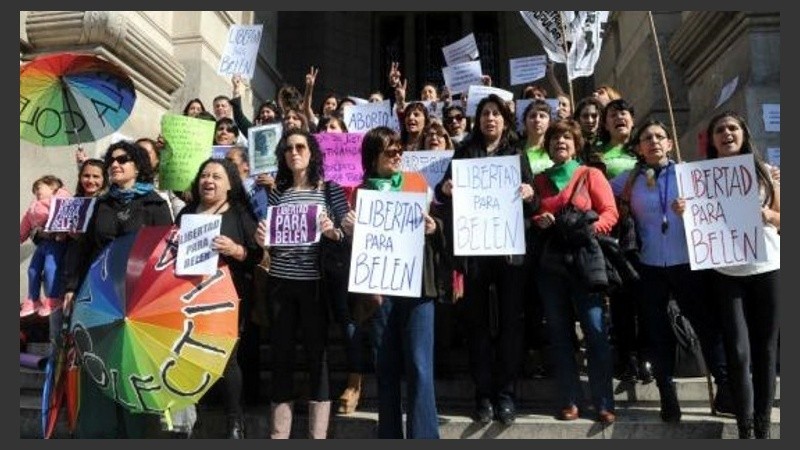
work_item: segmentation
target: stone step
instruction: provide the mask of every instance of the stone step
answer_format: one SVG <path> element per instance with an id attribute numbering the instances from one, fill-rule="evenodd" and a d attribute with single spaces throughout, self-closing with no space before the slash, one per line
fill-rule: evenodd
<path id="1" fill-rule="evenodd" d="M 588 438 L 611 439 L 651 439 L 692 438 L 713 439 L 737 437 L 735 420 L 729 417 L 709 415 L 707 408 L 687 406 L 682 407 L 683 417 L 679 424 L 667 424 L 660 420 L 658 406 L 645 406 L 630 404 L 620 404 L 617 408 L 617 421 L 611 425 L 603 425 L 591 420 L 591 412 L 584 418 L 569 422 L 556 420 L 551 408 L 520 409 L 516 422 L 507 428 L 496 421 L 481 427 L 469 418 L 469 407 L 460 405 L 443 404 L 439 406 L 440 436 L 447 439 L 583 439 Z M 374 404 L 367 404 L 358 411 L 346 416 L 333 413 L 329 428 L 329 438 L 342 439 L 368 439 L 376 437 L 377 413 Z M 192 438 L 221 438 L 225 436 L 226 419 L 221 408 L 199 407 L 198 419 Z M 39 438 L 41 434 L 39 398 L 20 396 L 20 438 Z M 245 415 L 247 438 L 262 439 L 268 437 L 269 431 L 268 408 L 247 408 Z M 306 438 L 308 421 L 304 405 L 298 403 L 295 408 L 292 438 Z M 780 439 L 780 408 L 774 408 L 772 415 L 771 436 L 776 439 Z M 63 416 L 56 429 L 55 438 L 69 438 Z"/>

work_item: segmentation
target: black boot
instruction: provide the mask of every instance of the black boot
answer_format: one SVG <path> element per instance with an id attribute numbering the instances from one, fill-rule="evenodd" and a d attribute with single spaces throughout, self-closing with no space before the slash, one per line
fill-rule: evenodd
<path id="1" fill-rule="evenodd" d="M 245 439 L 245 431 L 244 422 L 241 417 L 233 417 L 228 419 L 228 439 Z"/>
<path id="2" fill-rule="evenodd" d="M 673 382 L 659 384 L 660 403 L 661 403 L 660 413 L 662 421 L 666 422 L 675 423 L 679 422 L 682 416 L 675 386 Z"/>
<path id="3" fill-rule="evenodd" d="M 732 393 L 728 384 L 725 382 L 717 384 L 717 390 L 714 399 L 714 407 L 716 414 L 727 414 L 731 415 L 735 414 L 735 411 Z"/>
<path id="4" fill-rule="evenodd" d="M 747 418 L 749 419 L 737 419 L 737 426 L 739 435 L 739 439 L 752 439 L 754 438 L 753 434 L 754 430 L 754 423 L 753 419 Z"/>
<path id="5" fill-rule="evenodd" d="M 770 434 L 771 422 L 768 417 L 756 416 L 753 423 L 754 430 L 754 434 L 756 439 L 770 439 Z"/>

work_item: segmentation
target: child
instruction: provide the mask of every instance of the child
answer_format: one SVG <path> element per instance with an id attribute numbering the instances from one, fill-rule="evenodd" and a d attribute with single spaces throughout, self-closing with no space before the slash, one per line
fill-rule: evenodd
<path id="1" fill-rule="evenodd" d="M 29 237 L 33 239 L 36 246 L 28 268 L 28 296 L 22 303 L 20 313 L 21 318 L 29 316 L 35 313 L 42 317 L 48 317 L 52 311 L 60 307 L 59 296 L 58 267 L 66 247 L 62 234 L 50 234 L 41 232 L 47 220 L 52 197 L 70 197 L 69 192 L 63 188 L 63 182 L 58 178 L 52 175 L 46 175 L 33 182 L 32 191 L 36 197 L 29 207 L 20 224 L 20 244 L 24 243 Z M 42 279 L 42 274 L 44 278 L 45 296 L 43 302 L 39 301 Z"/>

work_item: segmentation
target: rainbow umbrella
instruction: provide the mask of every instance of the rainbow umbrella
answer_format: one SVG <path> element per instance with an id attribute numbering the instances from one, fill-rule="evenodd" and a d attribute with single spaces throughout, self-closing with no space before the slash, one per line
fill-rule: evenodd
<path id="1" fill-rule="evenodd" d="M 53 353 L 48 359 L 45 369 L 45 382 L 43 386 L 42 405 L 42 429 L 44 438 L 49 439 L 54 432 L 62 406 L 66 408 L 68 429 L 71 434 L 76 430 L 79 407 L 80 385 L 80 369 L 77 364 L 77 357 L 72 337 L 69 333 L 70 316 L 68 311 L 64 311 L 63 323 L 59 339 L 56 343 Z"/>
<path id="2" fill-rule="evenodd" d="M 62 53 L 37 58 L 20 67 L 20 138 L 41 146 L 59 146 L 91 142 L 110 134 L 120 128 L 130 114 L 136 98 L 133 82 L 125 71 L 117 65 L 93 55 Z"/>
<path id="3" fill-rule="evenodd" d="M 104 393 L 134 412 L 160 413 L 183 408 L 197 402 L 221 375 L 238 337 L 238 314 L 239 300 L 228 267 L 221 265 L 213 276 L 176 276 L 174 272 L 174 258 L 176 247 L 176 229 L 169 226 L 143 228 L 135 233 L 118 237 L 105 248 L 92 265 L 75 299 L 70 327 L 83 369 L 81 380 L 96 383 Z"/>

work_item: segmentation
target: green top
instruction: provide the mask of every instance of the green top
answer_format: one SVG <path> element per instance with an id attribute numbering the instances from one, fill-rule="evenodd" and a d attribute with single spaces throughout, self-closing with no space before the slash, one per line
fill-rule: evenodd
<path id="1" fill-rule="evenodd" d="M 530 146 L 525 149 L 533 176 L 553 166 L 553 162 L 550 158 L 549 154 L 542 147 L 536 146 Z"/>
<path id="2" fill-rule="evenodd" d="M 624 144 L 619 144 L 614 146 L 608 145 L 603 148 L 602 159 L 606 167 L 606 176 L 608 179 L 612 179 L 623 172 L 633 168 L 637 162 L 637 158 L 633 155 L 624 150 Z"/>

